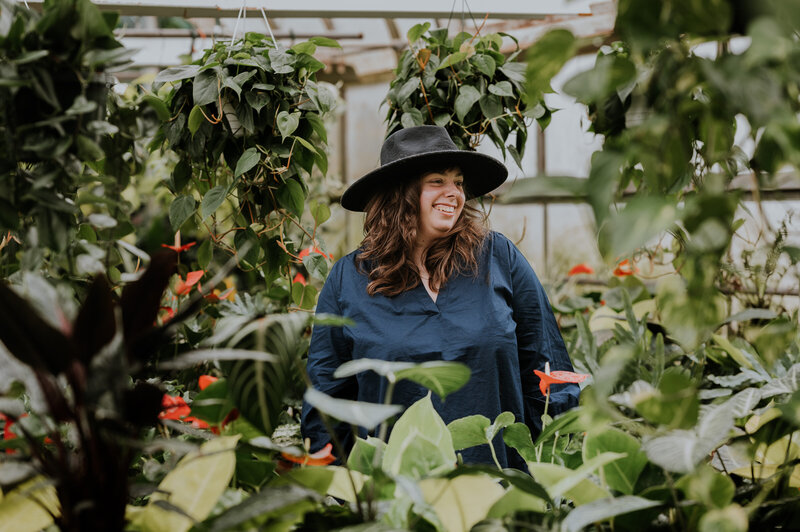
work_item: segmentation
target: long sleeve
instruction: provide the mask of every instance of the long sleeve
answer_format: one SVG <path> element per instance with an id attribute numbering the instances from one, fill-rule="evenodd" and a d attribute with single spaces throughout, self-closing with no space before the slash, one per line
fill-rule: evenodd
<path id="1" fill-rule="evenodd" d="M 526 423 L 531 428 L 534 438 L 541 430 L 541 416 L 544 412 L 545 399 L 538 388 L 539 378 L 532 372 L 536 369 L 543 371 L 548 361 L 552 370 L 574 371 L 545 291 L 527 260 L 513 244 L 508 240 L 513 291 L 512 300 L 513 318 L 517 325 L 516 330 Z M 577 405 L 580 388 L 575 384 L 553 384 L 550 389 L 550 398 L 548 406 L 548 414 L 553 417 Z"/>
<path id="2" fill-rule="evenodd" d="M 341 327 L 316 325 L 312 333 L 307 364 L 307 373 L 314 388 L 336 398 L 357 400 L 358 388 L 356 378 L 336 379 L 332 375 L 340 365 L 352 358 L 351 348 L 344 337 Z M 304 401 L 302 410 L 301 427 L 303 438 L 310 438 L 310 451 L 317 451 L 332 440 L 317 410 Z M 339 297 L 342 281 L 342 267 L 337 263 L 332 270 L 318 298 L 316 314 L 325 314 L 342 315 L 339 303 Z M 351 437 L 349 425 L 333 421 L 338 439 L 346 449 L 350 447 L 349 441 Z"/>

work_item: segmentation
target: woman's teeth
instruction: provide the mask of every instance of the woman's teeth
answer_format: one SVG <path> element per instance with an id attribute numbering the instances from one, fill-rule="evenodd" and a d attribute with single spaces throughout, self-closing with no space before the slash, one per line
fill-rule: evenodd
<path id="1" fill-rule="evenodd" d="M 435 205 L 434 208 L 442 212 L 447 213 L 454 213 L 455 209 L 456 208 L 452 206 L 440 205 Z"/>

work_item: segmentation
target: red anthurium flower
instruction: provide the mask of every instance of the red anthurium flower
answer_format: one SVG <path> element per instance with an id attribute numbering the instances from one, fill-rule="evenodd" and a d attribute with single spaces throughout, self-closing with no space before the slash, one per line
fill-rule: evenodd
<path id="1" fill-rule="evenodd" d="M 302 456 L 298 456 L 284 452 L 281 453 L 283 459 L 295 463 L 304 465 L 319 466 L 327 465 L 335 461 L 336 457 L 332 453 L 332 444 L 330 442 L 314 454 L 306 454 Z"/>
<path id="2" fill-rule="evenodd" d="M 572 276 L 580 274 L 593 274 L 594 272 L 592 267 L 585 263 L 582 263 L 575 266 L 568 271 L 568 276 Z"/>
<path id="3" fill-rule="evenodd" d="M 298 272 L 293 279 L 293 284 L 295 283 L 299 283 L 305 286 L 307 283 L 306 279 L 303 274 Z"/>
<path id="4" fill-rule="evenodd" d="M 159 415 L 159 419 L 164 419 L 181 420 L 190 414 L 190 408 L 182 397 L 178 396 L 171 396 L 165 393 L 162 399 L 162 411 Z"/>
<path id="5" fill-rule="evenodd" d="M 585 380 L 589 376 L 586 374 L 580 374 L 568 371 L 553 371 L 548 373 L 537 370 L 533 370 L 535 374 L 540 377 L 539 387 L 542 395 L 548 395 L 550 384 L 571 383 L 579 383 Z"/>
<path id="6" fill-rule="evenodd" d="M 190 248 L 196 244 L 196 242 L 190 242 L 190 243 L 183 245 L 175 245 L 171 246 L 166 244 L 161 244 L 162 247 L 170 249 L 178 253 L 185 251 Z"/>
<path id="7" fill-rule="evenodd" d="M 0 419 L 3 419 L 5 422 L 3 433 L 3 440 L 9 440 L 17 438 L 17 435 L 10 429 L 14 423 L 11 419 L 4 414 L 0 412 Z M 15 449 L 6 449 L 6 454 L 13 454 L 15 451 Z"/>
<path id="8" fill-rule="evenodd" d="M 194 285 L 197 284 L 204 274 L 205 273 L 202 269 L 197 271 L 192 271 L 187 274 L 186 280 L 180 279 L 175 288 L 175 293 L 181 295 L 185 295 L 189 293 Z"/>
<path id="9" fill-rule="evenodd" d="M 297 257 L 301 259 L 313 252 L 313 253 L 317 253 L 328 259 L 333 260 L 333 256 L 323 253 L 318 247 L 314 246 L 310 247 L 301 250 Z"/>
<path id="10" fill-rule="evenodd" d="M 613 275 L 621 277 L 632 275 L 639 272 L 639 269 L 628 260 L 630 259 L 625 259 L 619 263 L 613 272 Z"/>
<path id="11" fill-rule="evenodd" d="M 209 375 L 201 375 L 198 379 L 198 385 L 200 390 L 204 390 L 211 384 L 217 381 L 219 378 Z"/>

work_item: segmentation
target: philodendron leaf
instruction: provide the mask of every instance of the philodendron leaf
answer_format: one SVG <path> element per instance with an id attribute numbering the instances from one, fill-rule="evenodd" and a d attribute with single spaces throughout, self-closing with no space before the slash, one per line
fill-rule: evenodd
<path id="1" fill-rule="evenodd" d="M 278 190 L 276 195 L 279 204 L 291 213 L 298 217 L 302 215 L 305 205 L 305 191 L 300 183 L 293 179 L 287 179 L 284 183 Z"/>
<path id="2" fill-rule="evenodd" d="M 368 430 L 372 430 L 385 420 L 402 411 L 402 406 L 368 403 L 334 398 L 313 388 L 308 388 L 304 395 L 305 401 L 318 410 L 334 418 L 348 423 L 352 425 L 364 427 Z"/>
<path id="3" fill-rule="evenodd" d="M 499 96 L 514 97 L 513 88 L 510 82 L 506 81 L 502 81 L 495 84 L 490 84 L 488 87 L 488 91 L 491 93 Z"/>
<path id="4" fill-rule="evenodd" d="M 205 194 L 201 203 L 201 213 L 202 219 L 204 219 L 216 212 L 216 211 L 223 203 L 227 195 L 228 190 L 226 186 L 218 185 L 210 190 Z"/>
<path id="5" fill-rule="evenodd" d="M 469 416 L 455 420 L 447 425 L 453 439 L 454 449 L 459 450 L 479 445 L 491 443 L 500 430 L 511 425 L 514 421 L 514 415 L 510 412 L 502 412 L 492 424 L 489 419 L 481 415 L 475 415 Z"/>
<path id="6" fill-rule="evenodd" d="M 607 428 L 599 432 L 590 433 L 584 438 L 583 451 L 584 462 L 605 452 L 612 452 L 625 453 L 626 456 L 603 466 L 604 478 L 609 487 L 615 490 L 628 495 L 633 494 L 636 482 L 647 462 L 647 456 L 641 449 L 641 443 L 634 437 L 618 429 L 612 428 Z"/>
<path id="7" fill-rule="evenodd" d="M 563 67 L 566 62 L 572 57 L 577 49 L 575 37 L 567 29 L 554 29 L 543 36 L 527 50 L 526 55 L 528 62 L 526 74 L 528 95 L 530 103 L 538 101 L 542 98 L 543 93 L 551 92 L 550 81 Z"/>
<path id="8" fill-rule="evenodd" d="M 451 479 L 426 479 L 420 482 L 420 487 L 426 502 L 432 505 L 442 523 L 446 523 L 447 530 L 471 530 L 474 525 L 483 519 L 494 504 L 498 500 L 505 494 L 504 489 L 493 479 L 481 476 L 461 476 Z"/>
<path id="9" fill-rule="evenodd" d="M 452 435 L 454 449 L 459 450 L 487 443 L 486 438 L 486 429 L 488 429 L 491 423 L 487 417 L 480 415 L 472 415 L 455 420 L 446 426 Z"/>
<path id="10" fill-rule="evenodd" d="M 600 499 L 571 510 L 562 523 L 562 529 L 568 532 L 578 532 L 593 523 L 607 520 L 616 516 L 625 514 L 640 510 L 656 507 L 664 503 L 635 496 L 623 496 L 621 497 Z"/>
<path id="11" fill-rule="evenodd" d="M 356 439 L 347 461 L 348 468 L 368 475 L 372 474 L 375 455 L 379 449 L 383 450 L 386 444 L 382 440 L 372 437 L 368 437 L 367 439 L 357 438 Z"/>
<path id="12" fill-rule="evenodd" d="M 467 58 L 467 52 L 456 52 L 447 56 L 440 64 L 437 70 L 440 70 L 449 67 L 458 63 L 462 61 Z"/>
<path id="13" fill-rule="evenodd" d="M 551 498 L 562 497 L 572 500 L 577 507 L 592 501 L 610 496 L 609 491 L 593 482 L 589 478 L 599 467 L 626 456 L 618 453 L 603 453 L 586 462 L 575 470 L 558 465 L 546 463 L 527 462 L 530 472 L 539 483 L 547 487 L 547 491 Z"/>
<path id="14" fill-rule="evenodd" d="M 461 86 L 458 97 L 457 97 L 454 105 L 457 117 L 461 122 L 464 118 L 473 106 L 480 98 L 480 92 L 474 87 L 466 84 Z"/>
<path id="15" fill-rule="evenodd" d="M 260 154 L 256 147 L 251 147 L 244 151 L 237 161 L 234 176 L 238 177 L 255 167 L 260 160 Z"/>
<path id="16" fill-rule="evenodd" d="M 301 114 L 299 111 L 290 114 L 286 111 L 281 111 L 277 117 L 277 125 L 282 137 L 282 140 L 291 135 L 298 127 Z"/>
<path id="17" fill-rule="evenodd" d="M 413 43 L 419 39 L 430 28 L 431 24 L 429 21 L 424 23 L 416 24 L 409 29 L 407 33 L 407 38 L 409 43 Z"/>
<path id="18" fill-rule="evenodd" d="M 456 458 L 451 435 L 443 421 L 434 408 L 429 394 L 412 405 L 411 405 L 395 424 L 383 457 L 383 470 L 395 475 L 402 471 L 409 474 L 432 474 L 438 471 L 445 471 L 455 467 Z M 421 471 L 418 464 L 412 463 L 422 458 L 433 467 L 427 471 Z"/>
<path id="19" fill-rule="evenodd" d="M 526 424 L 517 422 L 509 425 L 505 430 L 503 434 L 504 442 L 510 447 L 516 450 L 525 461 L 536 461 L 536 450 L 532 440 L 530 429 Z"/>
<path id="20" fill-rule="evenodd" d="M 416 364 L 408 362 L 393 362 L 377 359 L 362 358 L 346 362 L 339 367 L 333 375 L 337 378 L 342 378 L 354 375 L 361 372 L 370 370 L 393 381 L 410 380 L 433 391 L 443 400 L 446 396 L 462 387 L 469 379 L 471 373 L 468 367 L 461 363 L 445 361 L 432 361 Z"/>
<path id="21" fill-rule="evenodd" d="M 195 105 L 190 112 L 187 124 L 189 131 L 193 136 L 202 124 L 205 118 L 202 111 L 202 107 L 198 105 Z"/>
<path id="22" fill-rule="evenodd" d="M 734 427 L 734 409 L 735 405 L 732 400 L 721 404 L 713 406 L 707 410 L 692 430 L 673 430 L 662 436 L 655 437 L 647 441 L 643 447 L 650 461 L 670 472 L 683 473 L 688 473 L 694 470 L 695 466 L 704 459 L 721 444 L 728 439 L 730 430 Z"/>
<path id="23" fill-rule="evenodd" d="M 196 202 L 192 196 L 184 195 L 180 195 L 170 204 L 169 211 L 169 217 L 171 226 L 174 231 L 178 231 L 186 220 L 195 212 Z"/>
<path id="24" fill-rule="evenodd" d="M 186 532 L 197 522 L 204 520 L 209 514 L 229 483 L 236 465 L 235 447 L 240 435 L 216 438 L 203 444 L 198 451 L 192 452 L 180 460 L 175 468 L 169 472 L 159 485 L 158 490 L 151 495 L 150 501 L 143 511 L 137 516 L 137 520 L 143 529 L 155 532 Z M 167 510 L 158 505 L 158 501 L 165 501 L 182 512 Z"/>
<path id="25" fill-rule="evenodd" d="M 199 71 L 200 67 L 199 65 L 182 65 L 180 66 L 172 67 L 162 71 L 157 74 L 154 80 L 156 83 L 178 81 L 189 78 L 194 78 Z"/>

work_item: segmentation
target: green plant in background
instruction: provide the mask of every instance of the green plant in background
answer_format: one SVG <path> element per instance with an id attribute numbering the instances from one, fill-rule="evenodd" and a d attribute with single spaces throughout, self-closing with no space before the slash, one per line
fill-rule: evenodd
<path id="1" fill-rule="evenodd" d="M 256 272 L 276 298 L 288 297 L 301 307 L 309 310 L 315 305 L 316 291 L 312 285 L 291 286 L 290 263 L 303 264 L 312 275 L 324 279 L 328 267 L 315 229 L 331 215 L 327 203 L 309 203 L 311 222 L 303 220 L 309 188 L 308 182 L 315 167 L 323 174 L 327 173 L 326 132 L 321 116 L 332 109 L 337 97 L 329 85 L 316 82 L 314 74 L 325 66 L 312 56 L 317 46 L 339 46 L 329 39 L 317 38 L 285 48 L 259 34 L 249 33 L 236 44 L 219 43 L 195 63 L 162 71 L 156 78 L 155 89 L 164 83 L 172 83 L 171 91 L 164 89 L 163 122 L 153 142 L 152 147 L 167 146 L 178 154 L 179 160 L 167 185 L 176 196 L 169 209 L 170 222 L 174 231 L 200 228 L 212 240 L 203 249 L 201 267 L 206 268 L 215 246 L 232 254 L 248 243 L 249 251 L 240 257 L 239 265 L 243 270 Z M 300 258 L 300 252 L 305 246 L 321 251 Z"/>
<path id="2" fill-rule="evenodd" d="M 429 30 L 430 23 L 414 25 L 408 32 L 409 48 L 402 53 L 386 101 L 389 109 L 386 119 L 388 123 L 387 135 L 401 128 L 430 124 L 445 127 L 458 147 L 464 149 L 474 149 L 485 135 L 505 154 L 507 150 L 519 166 L 527 138 L 527 128 L 535 117 L 544 128 L 549 123 L 551 112 L 541 97 L 526 100 L 524 87 L 526 64 L 516 61 L 519 49 L 507 57 L 500 52 L 505 34 L 497 33 L 480 36 L 462 32 L 450 38 L 446 29 Z"/>
<path id="3" fill-rule="evenodd" d="M 0 6 L 0 69 L 3 81 L 0 85 L 0 197 L 0 227 L 4 232 L 3 277 L 21 268 L 33 270 L 50 263 L 54 275 L 85 275 L 97 270 L 82 268 L 75 258 L 85 252 L 75 245 L 78 225 L 83 222 L 90 229 L 119 234 L 128 214 L 112 206 L 85 214 L 79 210 L 78 190 L 86 190 L 100 196 L 112 196 L 127 185 L 128 174 L 118 172 L 120 164 L 115 158 L 120 154 L 108 149 L 109 138 L 118 137 L 119 128 L 105 120 L 109 78 L 105 71 L 126 63 L 132 54 L 115 39 L 112 32 L 117 20 L 116 14 L 103 14 L 88 0 L 47 0 L 40 15 L 18 3 L 4 1 Z"/>

